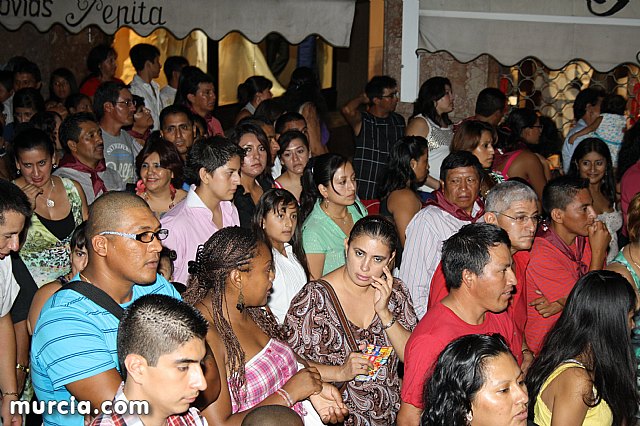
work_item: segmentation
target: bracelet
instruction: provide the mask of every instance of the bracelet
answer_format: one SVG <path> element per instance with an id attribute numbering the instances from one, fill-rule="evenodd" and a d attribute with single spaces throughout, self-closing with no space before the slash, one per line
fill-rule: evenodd
<path id="1" fill-rule="evenodd" d="M 23 373 L 28 374 L 30 370 L 28 366 L 22 365 L 19 362 L 16 366 L 16 369 L 21 370 Z"/>
<path id="2" fill-rule="evenodd" d="M 396 321 L 395 317 L 391 317 L 393 318 L 387 323 L 382 326 L 382 330 L 386 330 L 390 328 Z"/>
<path id="3" fill-rule="evenodd" d="M 289 408 L 293 407 L 294 403 L 291 398 L 287 391 L 286 391 L 282 388 L 281 388 L 276 391 L 286 402 L 288 408 Z"/>
<path id="4" fill-rule="evenodd" d="M 2 392 L 2 396 L 4 397 L 5 396 L 14 396 L 19 397 L 19 393 L 17 392 Z"/>

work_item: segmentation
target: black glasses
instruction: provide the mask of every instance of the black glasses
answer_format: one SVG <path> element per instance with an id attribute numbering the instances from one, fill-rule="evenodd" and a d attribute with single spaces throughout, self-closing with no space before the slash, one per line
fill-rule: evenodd
<path id="1" fill-rule="evenodd" d="M 166 239 L 169 234 L 169 230 L 165 229 L 161 229 L 155 232 L 151 231 L 143 232 L 138 234 L 124 233 L 116 231 L 104 231 L 99 233 L 98 235 L 114 235 L 123 237 L 139 241 L 143 243 L 150 243 L 156 238 L 161 241 Z"/>
<path id="2" fill-rule="evenodd" d="M 512 220 L 517 224 L 522 225 L 526 223 L 526 222 L 530 220 L 533 225 L 537 226 L 542 219 L 543 218 L 539 215 L 527 216 L 526 215 L 518 216 L 514 217 L 501 212 L 494 212 L 494 213 L 502 215 Z"/>
<path id="3" fill-rule="evenodd" d="M 123 104 L 127 107 L 130 107 L 134 105 L 134 100 L 127 100 L 125 101 L 116 101 L 115 103 L 119 104 Z"/>
<path id="4" fill-rule="evenodd" d="M 397 92 L 393 92 L 393 93 L 386 95 L 382 95 L 379 97 L 384 98 L 397 98 L 399 97 L 399 93 Z"/>

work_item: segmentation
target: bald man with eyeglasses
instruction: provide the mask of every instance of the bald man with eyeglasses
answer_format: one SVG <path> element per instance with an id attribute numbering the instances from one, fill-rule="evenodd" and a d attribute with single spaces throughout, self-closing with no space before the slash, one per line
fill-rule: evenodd
<path id="1" fill-rule="evenodd" d="M 101 403 L 113 399 L 122 380 L 117 355 L 117 332 L 119 321 L 117 307 L 108 309 L 108 303 L 117 304 L 122 310 L 144 294 L 164 294 L 180 299 L 179 295 L 172 285 L 156 272 L 163 241 L 168 235 L 143 199 L 132 194 L 121 192 L 110 192 L 98 198 L 92 205 L 86 228 L 88 259 L 87 267 L 71 281 L 84 281 L 89 286 L 100 291 L 103 302 L 95 296 L 85 296 L 67 285 L 50 297 L 44 305 L 34 331 L 31 355 L 31 370 L 38 400 L 46 402 L 89 401 L 93 410 L 99 408 Z M 55 411 L 43 414 L 44 424 L 84 425 L 84 416 L 80 414 L 64 414 Z"/>

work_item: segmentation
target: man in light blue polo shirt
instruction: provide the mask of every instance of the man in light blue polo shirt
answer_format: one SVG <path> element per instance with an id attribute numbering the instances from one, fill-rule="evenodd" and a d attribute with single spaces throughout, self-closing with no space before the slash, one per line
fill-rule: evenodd
<path id="1" fill-rule="evenodd" d="M 90 401 L 93 416 L 102 402 L 113 400 L 122 379 L 118 371 L 117 343 L 118 318 L 91 300 L 73 290 L 63 288 L 48 299 L 43 308 L 33 336 L 31 355 L 32 379 L 39 401 Z M 85 270 L 74 279 L 90 283 L 103 291 L 121 306 L 125 308 L 138 298 L 146 294 L 163 294 L 180 298 L 174 287 L 156 272 L 162 246 L 160 240 L 166 238 L 168 231 L 160 229 L 160 224 L 144 200 L 132 194 L 120 192 L 110 192 L 98 198 L 92 205 L 86 229 L 89 261 Z M 44 425 L 84 426 L 84 415 L 61 412 L 43 413 Z"/>

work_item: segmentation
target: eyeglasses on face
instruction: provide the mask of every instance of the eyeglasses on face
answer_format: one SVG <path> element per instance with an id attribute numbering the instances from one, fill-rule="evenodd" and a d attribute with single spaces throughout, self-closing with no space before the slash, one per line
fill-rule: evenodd
<path id="1" fill-rule="evenodd" d="M 169 230 L 165 229 L 161 229 L 155 232 L 151 231 L 143 232 L 138 234 L 124 233 L 116 231 L 104 231 L 99 233 L 98 235 L 113 235 L 135 240 L 139 241 L 143 243 L 150 243 L 156 238 L 161 241 L 166 239 L 169 234 Z"/>
<path id="2" fill-rule="evenodd" d="M 501 212 L 493 212 L 495 213 L 506 217 L 512 220 L 517 224 L 521 225 L 526 223 L 527 221 L 531 221 L 532 224 L 537 226 L 542 219 L 540 215 L 535 215 L 531 216 L 521 215 L 514 217 Z"/>
<path id="3" fill-rule="evenodd" d="M 117 104 L 123 104 L 127 107 L 130 107 L 135 105 L 134 100 L 130 99 L 132 100 L 118 101 L 114 102 Z"/>

